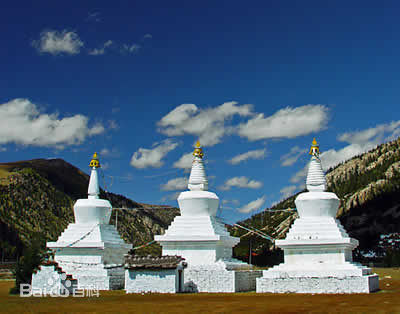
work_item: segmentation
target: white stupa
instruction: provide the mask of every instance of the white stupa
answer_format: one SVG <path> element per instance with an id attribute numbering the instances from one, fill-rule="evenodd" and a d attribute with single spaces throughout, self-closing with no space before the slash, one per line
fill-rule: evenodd
<path id="1" fill-rule="evenodd" d="M 262 278 L 257 278 L 257 292 L 285 293 L 289 292 L 300 293 L 368 293 L 379 289 L 379 280 L 378 275 L 372 273 L 371 269 L 352 261 L 352 250 L 358 246 L 358 240 L 349 237 L 339 220 L 335 219 L 340 202 L 335 193 L 326 192 L 326 182 L 319 157 L 319 147 L 314 138 L 310 152 L 311 156 L 306 183 L 308 192 L 302 193 L 296 198 L 295 202 L 299 216 L 295 221 L 284 240 L 276 240 L 276 246 L 284 249 L 284 263 L 265 271 Z"/>
<path id="2" fill-rule="evenodd" d="M 75 203 L 74 208 L 75 223 L 69 224 L 67 228 L 61 235 L 56 242 L 48 242 L 47 247 L 55 252 L 54 259 L 65 273 L 72 275 L 78 282 L 78 288 L 95 287 L 101 290 L 122 289 L 124 284 L 124 255 L 131 249 L 132 245 L 124 242 L 119 235 L 115 227 L 109 224 L 112 208 L 111 203 L 107 200 L 99 199 L 99 188 L 97 168 L 101 167 L 96 153 L 90 163 L 91 173 L 88 190 L 88 199 L 80 199 Z"/>
<path id="3" fill-rule="evenodd" d="M 199 142 L 197 142 L 193 155 L 192 167 L 188 184 L 189 191 L 181 192 L 178 199 L 181 215 L 176 217 L 164 235 L 155 236 L 155 240 L 160 243 L 163 249 L 163 255 L 176 255 L 184 257 L 188 265 L 184 278 L 186 290 L 202 292 L 233 292 L 250 290 L 255 288 L 255 277 L 262 273 L 249 271 L 238 272 L 239 269 L 250 268 L 247 264 L 232 258 L 232 249 L 241 239 L 230 236 L 223 222 L 216 215 L 219 203 L 219 197 L 214 193 L 208 191 L 208 184 L 203 163 L 203 152 Z"/>

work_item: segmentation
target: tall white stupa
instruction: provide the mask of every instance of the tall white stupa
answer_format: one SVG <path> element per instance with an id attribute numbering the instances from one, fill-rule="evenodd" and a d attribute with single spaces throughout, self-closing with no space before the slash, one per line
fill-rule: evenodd
<path id="1" fill-rule="evenodd" d="M 109 224 L 112 208 L 111 204 L 108 200 L 100 199 L 99 194 L 98 169 L 100 165 L 96 152 L 90 163 L 91 173 L 88 190 L 88 199 L 78 199 L 74 206 L 74 211 L 75 223 L 69 224 L 67 228 L 60 236 L 56 242 L 48 242 L 47 247 L 55 252 L 54 260 L 62 270 L 64 272 L 71 275 L 77 280 L 79 289 L 90 287 L 105 290 L 119 289 L 123 288 L 124 282 L 124 256 L 132 247 L 133 245 L 125 243 L 114 226 Z"/>
<path id="2" fill-rule="evenodd" d="M 255 276 L 261 276 L 261 272 L 253 271 L 244 271 L 243 267 L 249 269 L 249 265 L 232 258 L 232 249 L 241 239 L 230 236 L 223 222 L 216 215 L 219 203 L 219 198 L 215 193 L 208 191 L 208 182 L 203 163 L 203 151 L 198 141 L 193 153 L 193 160 L 188 185 L 189 191 L 181 192 L 177 200 L 181 211 L 181 216 L 176 217 L 164 235 L 155 236 L 155 240 L 160 243 L 163 249 L 163 255 L 175 255 L 182 256 L 188 264 L 184 277 L 186 291 L 207 292 L 230 292 L 247 291 L 255 288 Z"/>
<path id="3" fill-rule="evenodd" d="M 257 278 L 257 292 L 290 293 L 369 293 L 379 289 L 379 280 L 378 275 L 372 273 L 371 269 L 352 261 L 352 250 L 358 246 L 358 241 L 348 235 L 336 217 L 340 202 L 336 194 L 326 191 L 326 182 L 319 155 L 319 147 L 314 137 L 310 151 L 311 161 L 309 165 L 306 183 L 308 192 L 302 193 L 296 198 L 295 202 L 299 216 L 291 227 L 285 240 L 276 240 L 276 246 L 284 250 L 284 263 L 263 272 L 263 278 Z"/>

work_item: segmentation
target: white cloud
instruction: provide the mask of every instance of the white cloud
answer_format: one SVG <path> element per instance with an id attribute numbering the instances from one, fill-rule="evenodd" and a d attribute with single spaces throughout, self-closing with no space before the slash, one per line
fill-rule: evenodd
<path id="1" fill-rule="evenodd" d="M 123 44 L 121 50 L 122 53 L 136 53 L 142 48 L 141 46 L 137 44 L 133 44 L 129 45 L 127 44 Z"/>
<path id="2" fill-rule="evenodd" d="M 193 158 L 193 154 L 192 151 L 181 156 L 179 160 L 176 161 L 173 165 L 174 168 L 186 169 L 190 169 L 192 165 Z"/>
<path id="3" fill-rule="evenodd" d="M 109 120 L 108 123 L 108 128 L 114 130 L 120 129 L 119 128 L 119 127 L 118 123 L 114 120 Z"/>
<path id="4" fill-rule="evenodd" d="M 89 13 L 85 20 L 85 21 L 90 22 L 100 22 L 101 20 L 101 16 L 100 18 L 101 13 L 99 12 L 92 12 L 94 13 Z"/>
<path id="5" fill-rule="evenodd" d="M 355 144 L 364 145 L 367 143 L 374 143 L 376 146 L 386 140 L 390 140 L 396 138 L 400 133 L 400 120 L 398 121 L 393 121 L 389 123 L 385 124 L 376 125 L 375 127 L 369 128 L 365 130 L 349 132 L 343 134 L 338 137 L 339 141 L 346 142 L 351 144 Z"/>
<path id="6" fill-rule="evenodd" d="M 227 102 L 214 108 L 200 109 L 195 104 L 183 104 L 177 107 L 166 115 L 157 123 L 159 127 L 159 132 L 171 136 L 193 135 L 198 137 L 203 146 L 212 146 L 220 142 L 222 137 L 227 134 L 233 132 L 232 127 L 225 125 L 226 121 L 237 115 L 243 117 L 252 115 L 252 105 L 239 105 L 235 102 Z"/>
<path id="7" fill-rule="evenodd" d="M 72 55 L 79 54 L 80 48 L 84 46 L 84 43 L 80 39 L 76 32 L 64 30 L 60 32 L 55 30 L 49 30 L 41 32 L 39 40 L 32 41 L 32 45 L 41 53 L 48 53 L 53 55 L 64 54 L 68 54 Z"/>
<path id="8" fill-rule="evenodd" d="M 229 190 L 233 187 L 244 188 L 258 189 L 262 186 L 262 182 L 254 180 L 250 180 L 246 177 L 244 176 L 240 176 L 242 177 L 234 177 L 227 180 L 226 180 L 224 184 L 220 186 L 221 191 L 222 190 Z"/>
<path id="9" fill-rule="evenodd" d="M 241 213 L 249 213 L 257 210 L 262 207 L 265 202 L 266 198 L 266 196 L 262 196 L 262 197 L 250 202 L 244 206 L 237 210 Z"/>
<path id="10" fill-rule="evenodd" d="M 176 201 L 181 192 L 179 191 L 177 192 L 175 192 L 168 195 L 162 198 L 162 201 L 170 200 L 171 201 Z"/>
<path id="11" fill-rule="evenodd" d="M 7 149 L 6 147 L 1 147 L 0 145 L 0 152 L 4 152 L 8 150 Z"/>
<path id="12" fill-rule="evenodd" d="M 294 146 L 290 151 L 290 152 L 284 155 L 280 158 L 282 167 L 283 166 L 290 166 L 297 162 L 297 161 L 301 156 L 307 152 L 307 149 L 304 149 L 297 146 Z"/>
<path id="13" fill-rule="evenodd" d="M 111 40 L 107 40 L 100 48 L 96 48 L 94 49 L 89 51 L 88 54 L 91 55 L 97 56 L 98 55 L 104 55 L 107 48 L 111 46 L 113 43 L 113 41 Z"/>
<path id="14" fill-rule="evenodd" d="M 325 127 L 328 119 L 328 108 L 323 105 L 307 105 L 295 108 L 287 107 L 278 111 L 271 116 L 265 118 L 263 113 L 258 114 L 257 116 L 244 123 L 239 126 L 238 133 L 241 137 L 245 137 L 249 140 L 252 141 L 271 138 L 292 138 L 319 131 Z"/>
<path id="15" fill-rule="evenodd" d="M 226 205 L 230 205 L 231 203 L 231 205 L 236 207 L 237 206 L 240 204 L 240 201 L 236 199 L 228 200 L 230 199 L 223 199 L 222 202 L 222 206 L 223 204 L 222 208 L 225 209 L 232 209 L 234 208 L 230 206 L 226 206 Z"/>
<path id="16" fill-rule="evenodd" d="M 152 149 L 140 148 L 133 155 L 130 162 L 131 166 L 141 169 L 151 167 L 156 168 L 160 168 L 164 163 L 162 160 L 165 156 L 167 154 L 178 146 L 178 144 L 168 139 L 160 143 L 156 143 Z"/>
<path id="17" fill-rule="evenodd" d="M 100 134 L 104 132 L 104 127 L 99 123 L 92 127 L 88 126 L 88 118 L 80 114 L 60 119 L 56 113 L 50 114 L 42 113 L 35 104 L 31 103 L 28 99 L 15 99 L 0 105 L 0 144 L 11 143 L 36 146 L 56 146 L 60 148 L 66 145 L 75 145 L 80 144 L 88 137 Z"/>
<path id="18" fill-rule="evenodd" d="M 165 191 L 186 190 L 188 185 L 188 178 L 186 177 L 180 177 L 169 180 L 167 183 L 161 185 L 161 190 L 164 191 Z"/>
<path id="19" fill-rule="evenodd" d="M 280 192 L 281 193 L 283 198 L 285 199 L 293 195 L 293 194 L 297 189 L 298 187 L 295 185 L 289 185 L 291 186 L 287 186 L 281 189 Z"/>
<path id="20" fill-rule="evenodd" d="M 100 123 L 98 123 L 93 126 L 93 127 L 88 130 L 88 134 L 91 136 L 96 135 L 103 133 L 105 129 L 103 125 Z"/>
<path id="21" fill-rule="evenodd" d="M 348 145 L 338 150 L 330 149 L 321 153 L 320 157 L 324 171 L 354 157 L 370 150 L 384 142 L 395 138 L 400 135 L 400 120 L 398 121 L 394 121 L 390 123 L 377 125 L 377 126 L 363 130 L 344 133 L 338 136 L 339 141 L 348 143 Z M 290 180 L 293 184 L 299 182 L 305 178 L 307 174 L 308 165 L 296 173 Z"/>
<path id="22" fill-rule="evenodd" d="M 108 157 L 116 157 L 120 155 L 120 154 L 116 148 L 108 149 L 109 148 L 104 148 L 100 151 L 99 155 L 100 153 L 100 159 L 101 157 L 101 156 Z"/>
<path id="23" fill-rule="evenodd" d="M 398 121 L 394 121 L 390 123 L 377 125 L 374 127 L 363 130 L 344 133 L 338 136 L 339 141 L 351 144 L 339 150 L 331 149 L 321 154 L 321 162 L 322 160 L 324 171 L 342 162 L 367 151 L 386 141 L 392 140 L 400 135 L 400 120 Z"/>
<path id="24" fill-rule="evenodd" d="M 105 148 L 104 148 L 100 151 L 100 155 L 102 156 L 106 156 L 110 155 L 111 151 L 109 149 Z"/>
<path id="25" fill-rule="evenodd" d="M 152 34 L 148 33 L 144 35 L 143 38 L 146 39 L 152 39 L 153 38 Z"/>
<path id="26" fill-rule="evenodd" d="M 296 174 L 292 176 L 290 180 L 291 183 L 298 183 L 304 179 L 304 181 L 307 174 L 308 168 L 308 162 L 307 165 L 303 168 L 295 173 Z"/>
<path id="27" fill-rule="evenodd" d="M 247 153 L 240 154 L 236 156 L 229 160 L 227 161 L 230 163 L 234 165 L 238 164 L 246 160 L 251 159 L 261 159 L 265 158 L 266 154 L 266 149 L 260 149 L 258 150 L 254 150 L 246 152 Z"/>

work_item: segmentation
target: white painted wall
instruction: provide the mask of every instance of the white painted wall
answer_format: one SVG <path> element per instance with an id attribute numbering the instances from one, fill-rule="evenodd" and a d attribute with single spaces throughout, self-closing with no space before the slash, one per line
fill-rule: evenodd
<path id="1" fill-rule="evenodd" d="M 54 265 L 48 266 L 44 266 L 42 265 L 38 271 L 32 275 L 32 279 L 31 283 L 32 291 L 38 290 L 42 292 L 42 294 L 47 295 L 53 294 L 54 295 L 61 294 L 65 295 L 67 289 L 70 296 L 73 292 L 73 288 L 77 288 L 76 281 L 65 280 L 65 273 L 56 271 Z"/>
<path id="2" fill-rule="evenodd" d="M 207 265 L 199 266 L 188 267 L 185 271 L 185 291 L 190 292 L 211 292 L 228 293 L 248 291 L 256 291 L 256 278 L 262 277 L 262 271 L 242 270 L 244 271 L 227 270 L 223 267 L 219 267 Z"/>
<path id="3" fill-rule="evenodd" d="M 367 293 L 375 291 L 379 289 L 379 282 L 378 275 L 374 274 L 374 275 L 363 276 L 345 277 L 340 278 L 336 277 L 327 277 L 321 278 L 313 277 L 271 278 L 257 278 L 257 292 L 288 293 Z"/>
<path id="4" fill-rule="evenodd" d="M 126 293 L 140 293 L 144 292 L 163 293 L 174 293 L 178 292 L 178 271 L 175 269 L 163 269 L 147 270 L 125 269 L 125 287 Z M 182 273 L 182 281 L 184 274 L 184 270 Z"/>

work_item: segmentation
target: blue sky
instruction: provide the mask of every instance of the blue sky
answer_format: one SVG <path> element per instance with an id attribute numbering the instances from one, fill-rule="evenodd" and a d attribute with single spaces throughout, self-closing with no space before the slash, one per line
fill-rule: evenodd
<path id="1" fill-rule="evenodd" d="M 280 1 L 167 1 L 128 2 L 121 1 L 75 1 L 64 3 L 49 1 L 4 3 L 0 12 L 0 32 L 2 39 L 0 81 L 0 162 L 39 158 L 60 157 L 88 172 L 88 163 L 93 152 L 99 151 L 107 189 L 144 203 L 176 205 L 176 193 L 182 190 L 188 175 L 186 154 L 192 151 L 193 144 L 199 137 L 204 146 L 206 167 L 211 189 L 219 195 L 222 205 L 221 217 L 230 222 L 245 218 L 304 187 L 304 170 L 308 160 L 307 152 L 313 137 L 317 137 L 321 147 L 323 164 L 326 168 L 400 135 L 399 97 L 400 41 L 399 3 L 395 1 Z"/>

